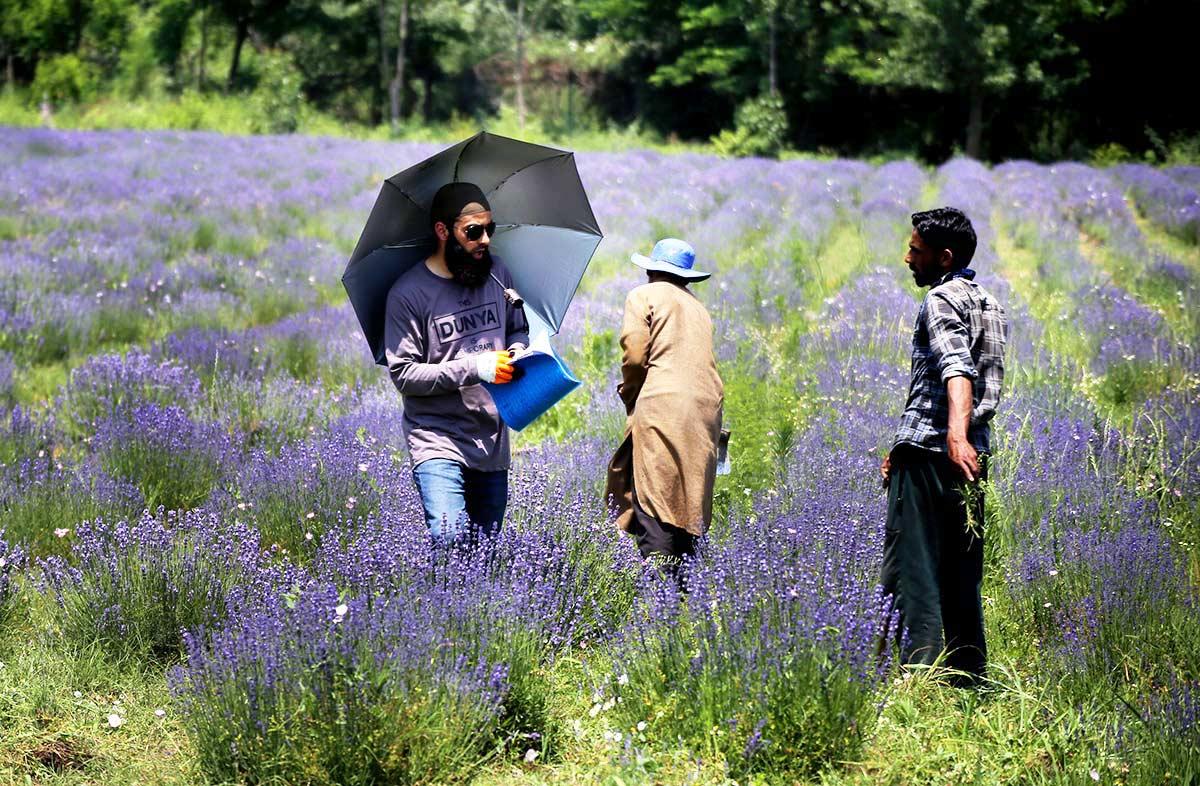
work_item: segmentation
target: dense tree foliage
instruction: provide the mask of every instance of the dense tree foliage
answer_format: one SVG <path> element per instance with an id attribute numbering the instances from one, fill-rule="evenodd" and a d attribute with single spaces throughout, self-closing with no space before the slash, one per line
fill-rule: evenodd
<path id="1" fill-rule="evenodd" d="M 783 105 L 787 147 L 860 154 L 903 150 L 937 160 L 958 149 L 980 158 L 1081 156 L 1108 142 L 1139 151 L 1194 137 L 1200 127 L 1200 105 L 1188 99 L 1146 101 L 1159 83 L 1187 73 L 1188 11 L 1151 0 L 0 0 L 0 56 L 8 89 L 24 90 L 32 103 L 82 101 L 116 90 L 133 96 L 191 90 L 235 92 L 273 87 L 284 70 L 293 76 L 309 103 L 348 121 L 401 127 L 462 117 L 485 119 L 507 106 L 521 125 L 531 118 L 553 133 L 581 127 L 630 124 L 680 139 L 746 139 L 753 149 L 776 149 L 776 140 L 762 145 L 736 118 L 754 116 L 754 107 Z"/>

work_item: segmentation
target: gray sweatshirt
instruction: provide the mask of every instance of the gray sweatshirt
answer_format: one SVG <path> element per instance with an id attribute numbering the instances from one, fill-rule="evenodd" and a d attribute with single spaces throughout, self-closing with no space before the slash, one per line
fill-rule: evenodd
<path id="1" fill-rule="evenodd" d="M 433 274 L 422 261 L 395 282 L 388 295 L 385 334 L 386 359 L 392 381 L 403 397 L 403 427 L 414 466 L 431 458 L 451 459 L 477 471 L 508 470 L 510 459 L 508 432 L 490 395 L 480 382 L 475 356 L 484 352 L 528 346 L 528 325 L 523 310 L 507 304 L 502 287 L 490 278 L 481 286 L 473 289 Z M 513 286 L 510 272 L 495 258 L 491 272 L 507 287 Z"/>

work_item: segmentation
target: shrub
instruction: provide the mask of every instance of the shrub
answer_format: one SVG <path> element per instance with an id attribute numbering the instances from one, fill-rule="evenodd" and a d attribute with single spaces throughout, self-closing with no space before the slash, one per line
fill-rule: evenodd
<path id="1" fill-rule="evenodd" d="M 187 661 L 169 676 L 205 776 L 214 781 L 363 784 L 378 783 L 438 783 L 461 778 L 488 756 L 509 688 L 507 666 L 488 658 L 489 640 L 481 626 L 464 625 L 461 603 L 446 597 L 416 596 L 400 592 L 381 597 L 344 600 L 333 585 L 313 582 L 286 595 L 240 593 L 237 614 L 207 645 L 201 637 L 187 635 Z"/>
<path id="2" fill-rule="evenodd" d="M 66 553 L 72 541 L 71 535 L 78 524 L 99 517 L 117 517 L 135 515 L 143 508 L 143 499 L 137 488 L 126 482 L 116 480 L 86 467 L 69 469 L 46 462 L 24 462 L 0 487 L 0 506 L 10 537 L 22 543 L 31 554 L 38 556 Z"/>
<path id="3" fill-rule="evenodd" d="M 735 129 L 723 131 L 711 140 L 719 155 L 741 157 L 753 156 L 777 158 L 784 148 L 787 140 L 787 117 L 782 97 L 776 94 L 766 94 L 743 103 L 735 112 Z"/>
<path id="4" fill-rule="evenodd" d="M 384 493 L 401 483 L 398 468 L 389 455 L 371 450 L 358 443 L 353 434 L 335 433 L 306 442 L 284 446 L 277 457 L 259 452 L 238 480 L 230 502 L 235 508 L 232 512 L 254 523 L 260 531 L 264 545 L 276 545 L 299 558 L 309 555 L 320 543 L 325 528 L 339 519 L 365 518 L 379 511 Z"/>
<path id="5" fill-rule="evenodd" d="M 154 403 L 162 406 L 189 405 L 199 398 L 201 390 L 200 379 L 188 369 L 170 360 L 160 361 L 136 349 L 126 355 L 112 354 L 94 356 L 73 371 L 68 384 L 60 393 L 57 401 L 60 421 L 67 432 L 75 436 L 89 436 L 102 420 L 121 416 L 140 404 Z"/>
<path id="6" fill-rule="evenodd" d="M 890 659 L 880 645 L 895 636 L 896 617 L 874 581 L 854 578 L 838 559 L 820 556 L 799 522 L 776 521 L 768 526 L 745 524 L 707 560 L 689 563 L 682 576 L 689 593 L 681 600 L 673 582 L 663 582 L 636 613 L 619 646 L 618 665 L 611 696 L 598 709 L 612 708 L 624 728 L 642 728 L 648 738 L 683 742 L 724 761 L 735 779 L 754 773 L 772 773 L 790 778 L 812 778 L 825 768 L 857 757 L 874 723 L 876 692 Z"/>
<path id="7" fill-rule="evenodd" d="M 40 102 L 44 98 L 57 105 L 85 102 L 93 97 L 99 85 L 99 76 L 94 66 L 84 61 L 74 54 L 62 54 L 43 59 L 38 62 L 33 82 L 30 89 L 30 96 L 33 101 Z"/>
<path id="8" fill-rule="evenodd" d="M 211 628 L 226 615 L 226 598 L 234 587 L 250 585 L 258 578 L 258 542 L 253 532 L 235 524 L 223 524 L 214 514 L 199 511 L 183 514 L 159 511 L 156 515 L 146 511 L 139 520 L 108 523 L 100 519 L 78 525 L 69 560 L 53 557 L 41 562 L 46 580 L 60 607 L 64 636 L 82 646 L 96 641 L 110 651 L 126 655 L 174 658 L 182 651 L 181 631 Z"/>
<path id="9" fill-rule="evenodd" d="M 257 111 L 254 130 L 258 133 L 285 134 L 297 131 L 302 121 L 305 105 L 301 75 L 289 55 L 271 52 L 262 57 L 258 70 L 258 83 L 254 91 L 252 100 Z"/>
<path id="10" fill-rule="evenodd" d="M 1169 783 L 1191 784 L 1200 781 L 1200 682 L 1173 677 L 1138 706 L 1129 705 L 1131 718 L 1125 720 L 1117 735 L 1118 750 L 1130 763 L 1126 782 L 1135 786 Z"/>
<path id="11" fill-rule="evenodd" d="M 180 408 L 145 404 L 134 408 L 130 413 L 118 413 L 101 423 L 97 430 L 94 444 L 100 464 L 113 476 L 130 481 L 140 489 L 150 509 L 160 507 L 182 510 L 196 507 L 208 498 L 233 464 L 236 455 L 235 442 L 219 425 L 194 423 Z"/>
<path id="12" fill-rule="evenodd" d="M 24 407 L 16 406 L 8 413 L 7 417 L 0 421 L 0 468 L 13 468 L 28 460 L 40 459 L 48 463 L 51 450 L 54 419 L 49 417 L 44 420 L 35 419 Z"/>
<path id="13" fill-rule="evenodd" d="M 1117 142 L 1110 142 L 1092 150 L 1090 165 L 1097 167 L 1108 167 L 1133 161 L 1134 157 L 1127 148 Z"/>

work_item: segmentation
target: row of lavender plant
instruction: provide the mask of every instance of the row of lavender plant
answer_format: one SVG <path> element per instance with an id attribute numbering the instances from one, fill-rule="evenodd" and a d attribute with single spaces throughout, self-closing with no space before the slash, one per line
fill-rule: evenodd
<path id="1" fill-rule="evenodd" d="M 1153 222 L 1172 234 L 1192 243 L 1200 243 L 1200 195 L 1197 190 L 1200 185 L 1200 179 L 1195 176 L 1195 167 L 1179 167 L 1160 169 L 1146 165 L 1128 164 L 1114 167 L 1113 172 L 1131 193 L 1140 209 Z"/>

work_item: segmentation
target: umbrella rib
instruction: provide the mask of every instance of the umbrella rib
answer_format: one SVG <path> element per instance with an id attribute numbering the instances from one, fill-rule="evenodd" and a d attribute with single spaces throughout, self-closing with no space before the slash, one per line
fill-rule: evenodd
<path id="1" fill-rule="evenodd" d="M 457 182 L 459 179 L 460 168 L 464 157 L 468 149 L 484 136 L 485 132 L 480 132 L 466 141 L 462 148 L 455 159 L 454 164 L 454 169 L 452 177 L 452 181 Z"/>
<path id="2" fill-rule="evenodd" d="M 383 181 L 390 186 L 414 205 L 414 206 L 423 211 L 427 209 L 419 203 L 410 195 L 404 190 L 392 182 L 390 178 Z"/>
<path id="3" fill-rule="evenodd" d="M 579 229 L 571 227 L 565 227 L 554 224 L 548 224 L 528 222 L 516 222 L 518 223 L 501 224 L 497 224 L 497 228 L 513 228 L 540 227 L 575 233 L 602 238 L 604 237 L 602 232 L 594 232 L 589 229 Z"/>
<path id="4" fill-rule="evenodd" d="M 549 156 L 539 159 L 519 168 L 511 173 L 498 183 L 489 193 L 494 194 L 508 182 L 513 177 L 531 167 L 547 161 L 572 155 L 571 153 L 560 153 L 559 155 Z"/>

